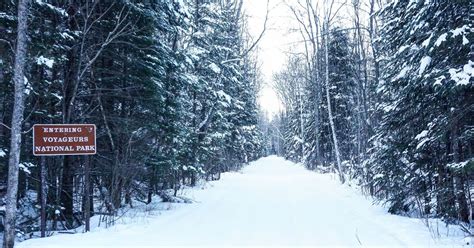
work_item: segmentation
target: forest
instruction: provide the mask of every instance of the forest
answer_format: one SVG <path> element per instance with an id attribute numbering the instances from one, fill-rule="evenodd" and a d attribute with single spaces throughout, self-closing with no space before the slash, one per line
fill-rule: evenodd
<path id="1" fill-rule="evenodd" d="M 245 35 L 240 1 L 217 1 L 211 4 L 204 1 L 182 2 L 170 0 L 150 1 L 32 1 L 28 7 L 28 46 L 25 55 L 24 110 L 21 132 L 20 158 L 18 188 L 18 229 L 25 234 L 39 228 L 37 206 L 45 193 L 45 218 L 52 221 L 51 229 L 69 229 L 82 225 L 85 202 L 89 202 L 90 214 L 106 214 L 112 222 L 116 209 L 134 199 L 150 202 L 153 195 L 160 194 L 173 200 L 173 196 L 182 185 L 193 185 L 199 177 L 215 181 L 221 172 L 238 169 L 245 163 L 261 156 L 261 135 L 257 128 L 257 116 L 256 93 L 258 85 L 255 59 Z M 1 84 L 0 97 L 0 183 L 3 196 L 6 191 L 6 186 L 12 117 L 14 86 L 15 41 L 17 36 L 17 1 L 0 1 L 0 80 Z M 84 156 L 33 157 L 31 126 L 37 123 L 94 123 L 97 127 L 97 156 Z M 90 165 L 90 189 L 84 188 L 84 169 Z"/>
<path id="2" fill-rule="evenodd" d="M 69 231 L 85 225 L 88 232 L 90 216 L 100 216 L 105 226 L 113 225 L 119 216 L 119 209 L 139 203 L 150 204 L 157 198 L 167 202 L 188 202 L 178 193 L 181 189 L 196 186 L 199 182 L 220 180 L 222 173 L 240 170 L 252 161 L 270 155 L 278 155 L 319 173 L 335 173 L 341 184 L 354 184 L 393 214 L 426 218 L 440 218 L 446 223 L 459 225 L 472 235 L 474 175 L 474 5 L 471 0 L 319 0 L 280 0 L 297 26 L 289 31 L 299 37 L 287 53 L 284 68 L 273 74 L 271 83 L 283 107 L 279 113 L 269 116 L 258 102 L 263 83 L 258 43 L 268 29 L 269 1 L 262 31 L 256 38 L 249 33 L 249 20 L 244 8 L 244 0 L 128 0 L 106 1 L 76 0 L 1 0 L 0 6 L 0 220 L 0 232 L 4 232 L 4 248 L 10 248 L 18 240 L 47 236 L 51 231 Z M 33 124 L 70 124 L 96 124 L 97 154 L 90 156 L 34 156 L 32 149 Z"/>
<path id="3" fill-rule="evenodd" d="M 296 30 L 304 43 L 303 52 L 288 54 L 285 69 L 273 76 L 275 88 L 282 101 L 285 110 L 270 122 L 265 130 L 266 144 L 274 152 L 291 160 L 303 163 L 310 170 L 336 171 L 341 182 L 356 181 L 367 193 L 387 205 L 391 213 L 441 218 L 448 222 L 470 223 L 473 217 L 474 141 L 474 4 L 470 1 L 410 1 L 406 0 L 386 1 L 375 0 L 365 1 L 352 0 L 349 7 L 331 1 L 334 6 L 324 7 L 324 1 L 301 1 L 289 7 L 300 28 Z M 349 20 L 337 13 L 342 7 L 349 8 L 352 12 Z"/>

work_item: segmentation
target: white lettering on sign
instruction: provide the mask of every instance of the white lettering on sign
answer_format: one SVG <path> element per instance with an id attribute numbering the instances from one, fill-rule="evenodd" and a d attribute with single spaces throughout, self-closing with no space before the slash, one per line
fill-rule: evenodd
<path id="1" fill-rule="evenodd" d="M 96 128 L 94 124 L 35 124 L 33 127 L 33 154 L 37 156 L 83 155 L 91 155 L 96 154 Z"/>
<path id="2" fill-rule="evenodd" d="M 75 146 L 75 150 L 73 146 L 36 146 L 35 148 L 35 152 L 57 152 L 80 151 L 95 151 L 95 147 L 93 146 Z"/>
<path id="3" fill-rule="evenodd" d="M 82 128 L 80 127 L 65 128 L 63 127 L 44 127 L 43 130 L 44 133 L 80 133 L 82 132 Z"/>
<path id="4" fill-rule="evenodd" d="M 43 137 L 43 141 L 46 142 L 54 143 L 67 142 L 87 142 L 89 141 L 88 137 Z"/>

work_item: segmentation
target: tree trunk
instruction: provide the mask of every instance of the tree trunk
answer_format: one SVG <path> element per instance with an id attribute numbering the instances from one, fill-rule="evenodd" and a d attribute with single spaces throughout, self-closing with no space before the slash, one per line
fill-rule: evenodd
<path id="1" fill-rule="evenodd" d="M 456 194 L 457 194 L 456 198 L 458 205 L 458 215 L 460 220 L 466 223 L 469 223 L 469 214 L 470 216 L 468 204 L 466 196 L 464 175 L 461 175 L 457 178 L 456 183 Z"/>
<path id="2" fill-rule="evenodd" d="M 321 165 L 320 132 L 320 128 L 321 116 L 320 112 L 321 96 L 321 85 L 319 75 L 319 70 L 318 72 L 319 66 L 318 55 L 315 55 L 316 58 L 314 59 L 315 63 L 312 63 L 315 65 L 313 69 L 314 70 L 316 86 L 316 90 L 315 97 L 316 97 L 314 105 L 315 115 L 315 133 L 316 131 L 315 138 L 315 157 L 316 167 Z M 315 49 L 319 51 L 319 46 Z"/>
<path id="3" fill-rule="evenodd" d="M 23 119 L 24 105 L 24 98 L 25 80 L 24 69 L 26 61 L 27 51 L 27 29 L 28 7 L 29 0 L 19 0 L 18 7 L 18 15 L 17 38 L 16 51 L 14 69 L 14 85 L 15 89 L 14 98 L 14 104 L 11 127 L 11 142 L 10 147 L 8 176 L 6 200 L 6 210 L 4 226 L 5 226 L 3 248 L 13 248 L 15 240 L 15 233 L 16 219 L 17 203 L 18 183 L 19 165 L 21 141 L 21 128 Z"/>
<path id="4" fill-rule="evenodd" d="M 325 58 L 326 62 L 325 69 L 326 92 L 326 96 L 328 111 L 328 116 L 332 134 L 332 137 L 334 145 L 334 150 L 336 158 L 337 168 L 339 176 L 341 183 L 345 183 L 345 179 L 343 170 L 342 169 L 337 137 L 336 135 L 335 126 L 332 113 L 332 109 L 331 105 L 329 88 L 330 84 L 329 83 L 329 57 L 328 52 L 329 54 L 328 48 L 329 50 L 329 21 L 327 20 L 325 24 L 326 24 L 325 35 Z"/>
<path id="5" fill-rule="evenodd" d="M 300 120 L 301 144 L 301 162 L 304 163 L 305 163 L 306 154 L 305 149 L 305 139 L 304 120 L 304 110 L 303 95 L 304 87 L 302 87 L 299 91 L 299 102 L 300 116 Z"/>
<path id="6" fill-rule="evenodd" d="M 458 208 L 457 210 L 458 218 L 465 223 L 469 223 L 469 209 L 466 197 L 465 184 L 465 175 L 461 172 L 457 172 L 457 175 L 454 176 L 454 185 L 455 183 L 454 189 L 456 196 L 456 200 Z M 459 163 L 461 160 L 462 150 L 462 146 L 459 141 L 459 136 L 458 121 L 456 120 L 453 124 L 452 132 L 451 137 L 452 135 L 452 149 L 453 159 L 455 163 Z"/>

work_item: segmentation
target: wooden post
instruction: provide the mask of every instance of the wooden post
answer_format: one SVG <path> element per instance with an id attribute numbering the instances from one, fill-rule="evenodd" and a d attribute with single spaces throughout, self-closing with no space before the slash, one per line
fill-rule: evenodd
<path id="1" fill-rule="evenodd" d="M 40 227 L 41 237 L 45 237 L 46 231 L 46 221 L 47 217 L 46 213 L 47 203 L 47 181 L 46 176 L 47 172 L 46 163 L 46 157 L 42 156 L 44 157 L 41 157 L 41 166 L 40 170 L 41 169 L 40 173 L 41 173 L 40 177 L 41 187 L 41 214 Z"/>
<path id="2" fill-rule="evenodd" d="M 90 208 L 91 203 L 90 200 L 90 160 L 88 156 L 84 156 L 84 210 L 85 228 L 85 232 L 91 231 L 90 230 L 90 215 L 91 217 Z"/>

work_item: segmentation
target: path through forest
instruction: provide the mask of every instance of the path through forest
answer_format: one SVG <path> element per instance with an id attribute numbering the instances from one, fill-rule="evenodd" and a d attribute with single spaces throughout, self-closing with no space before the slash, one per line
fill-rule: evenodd
<path id="1" fill-rule="evenodd" d="M 215 247 L 249 245 L 259 246 L 270 245 L 287 246 L 306 245 L 310 246 L 379 247 L 455 247 L 461 243 L 459 236 L 434 240 L 433 236 L 420 220 L 387 214 L 384 208 L 371 205 L 371 200 L 362 196 L 354 189 L 340 185 L 335 177 L 328 174 L 324 175 L 308 171 L 300 166 L 277 157 L 271 156 L 253 163 L 238 173 L 225 173 L 221 180 L 207 185 L 205 189 L 188 190 L 187 196 L 197 201 L 193 204 L 178 204 L 170 210 L 148 217 L 143 221 L 118 225 L 108 229 L 99 229 L 87 234 L 59 235 L 44 239 L 34 239 L 19 243 L 19 247 L 115 247 L 170 246 L 189 245 L 205 247 Z M 443 227 L 439 227 L 442 233 L 447 230 Z"/>

